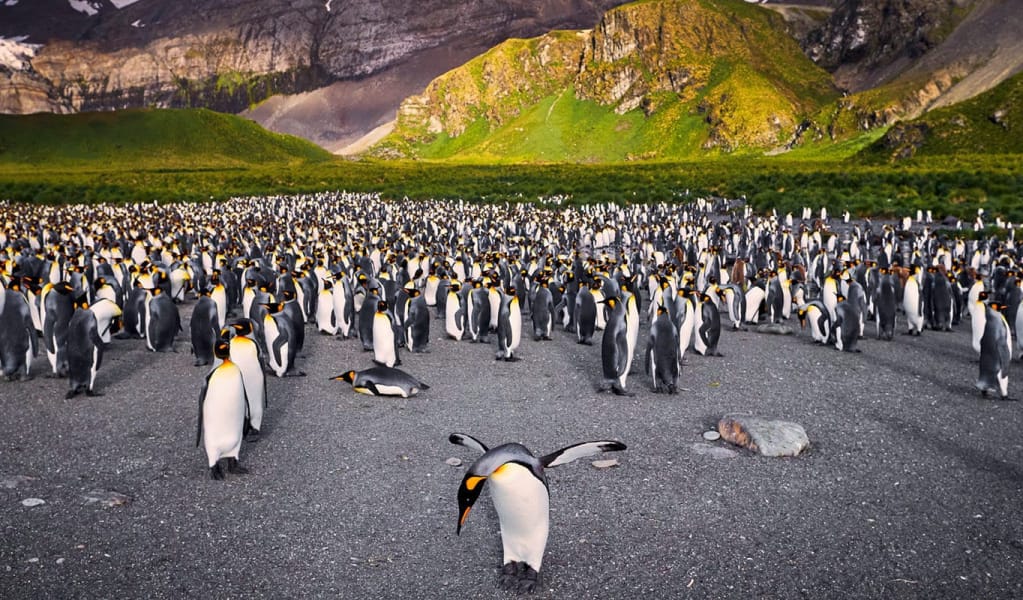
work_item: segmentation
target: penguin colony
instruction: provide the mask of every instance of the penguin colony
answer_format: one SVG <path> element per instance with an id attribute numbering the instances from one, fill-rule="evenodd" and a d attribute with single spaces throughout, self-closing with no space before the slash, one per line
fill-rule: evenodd
<path id="1" fill-rule="evenodd" d="M 883 225 L 803 212 L 801 218 L 761 215 L 723 200 L 639 206 L 599 205 L 563 207 L 558 197 L 538 204 L 482 205 L 456 201 L 404 203 L 384 201 L 372 194 L 333 193 L 293 197 L 236 199 L 222 204 L 37 207 L 0 203 L 0 363 L 6 380 L 31 380 L 34 356 L 46 354 L 47 376 L 68 378 L 67 398 L 98 395 L 96 379 L 112 337 L 137 341 L 153 352 L 174 351 L 174 339 L 185 332 L 179 307 L 191 307 L 187 330 L 195 366 L 202 368 L 196 446 L 203 445 L 211 479 L 248 472 L 239 462 L 244 440 L 258 440 L 267 411 L 266 377 L 303 376 L 299 363 L 306 333 L 358 339 L 369 364 L 332 377 L 367 395 L 413 397 L 430 386 L 401 368 L 403 354 L 428 352 L 439 338 L 488 346 L 497 361 L 515 362 L 528 355 L 522 337 L 544 344 L 560 331 L 600 354 L 601 372 L 592 376 L 596 389 L 626 396 L 638 351 L 653 392 L 678 394 L 686 355 L 722 357 L 722 330 L 786 323 L 794 315 L 814 342 L 852 353 L 869 330 L 878 340 L 891 340 L 897 331 L 918 337 L 926 329 L 946 332 L 968 320 L 980 366 L 976 386 L 982 395 L 1008 399 L 1008 368 L 1020 324 L 1022 295 L 1014 236 L 977 241 L 939 237 L 924 216 Z M 615 440 L 584 442 L 538 458 L 520 444 L 505 444 L 492 449 L 467 434 L 452 434 L 451 442 L 483 453 L 469 468 L 458 491 L 460 530 L 487 480 L 500 520 L 505 557 L 502 586 L 531 592 L 537 584 L 547 536 L 547 469 L 598 452 L 626 449 Z"/>

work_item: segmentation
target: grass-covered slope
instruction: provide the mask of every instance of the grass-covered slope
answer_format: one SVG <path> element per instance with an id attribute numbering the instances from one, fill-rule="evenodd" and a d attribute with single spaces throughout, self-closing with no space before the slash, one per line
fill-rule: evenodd
<path id="1" fill-rule="evenodd" d="M 896 124 L 879 140 L 861 153 L 868 159 L 903 159 L 913 157 L 933 157 L 968 154 L 983 154 L 990 155 L 1023 153 L 1023 72 L 1004 81 L 992 89 L 969 100 L 950 106 L 933 110 L 916 119 Z"/>
<path id="2" fill-rule="evenodd" d="M 529 40 L 511 40 L 433 81 L 421 95 L 408 99 L 400 109 L 395 132 L 375 150 L 376 155 L 479 160 L 554 161 L 602 161 L 634 158 L 687 159 L 724 153 L 757 154 L 782 148 L 794 140 L 802 123 L 838 96 L 827 73 L 810 62 L 786 32 L 780 15 L 740 0 L 643 0 L 608 11 L 592 31 L 556 32 Z"/>
<path id="3" fill-rule="evenodd" d="M 299 138 L 269 132 L 253 122 L 237 117 L 203 109 L 189 110 L 139 110 L 98 112 L 69 115 L 39 114 L 19 116 L 0 115 L 0 170 L 21 170 L 27 167 L 42 169 L 169 169 L 222 168 L 271 164 L 291 164 L 329 159 L 331 155 L 319 147 Z"/>

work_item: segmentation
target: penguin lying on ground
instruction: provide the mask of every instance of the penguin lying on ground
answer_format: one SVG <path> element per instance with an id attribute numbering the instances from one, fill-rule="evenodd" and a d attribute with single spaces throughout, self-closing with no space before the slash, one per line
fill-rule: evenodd
<path id="1" fill-rule="evenodd" d="M 492 482 L 491 497 L 499 518 L 504 555 L 500 586 L 521 593 L 535 591 L 540 582 L 539 573 L 549 531 L 549 491 L 544 469 L 569 463 L 577 459 L 604 452 L 626 450 L 626 444 L 612 440 L 590 441 L 566 447 L 537 459 L 526 447 L 516 443 L 509 443 L 490 449 L 480 441 L 466 434 L 454 433 L 448 437 L 451 443 L 479 451 L 483 453 L 467 470 L 458 491 L 459 517 L 456 534 L 460 532 L 473 505 L 479 497 L 488 479 Z"/>
<path id="2" fill-rule="evenodd" d="M 385 396 L 400 396 L 406 398 L 417 395 L 419 391 L 429 389 L 430 386 L 420 381 L 415 377 L 399 369 L 385 366 L 377 366 L 360 371 L 351 370 L 329 379 L 335 381 L 339 380 L 351 383 L 354 391 L 368 395 Z"/>

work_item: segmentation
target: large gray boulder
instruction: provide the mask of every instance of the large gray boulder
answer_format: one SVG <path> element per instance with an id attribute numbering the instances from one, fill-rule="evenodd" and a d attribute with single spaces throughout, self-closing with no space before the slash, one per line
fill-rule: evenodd
<path id="1" fill-rule="evenodd" d="M 803 427 L 796 423 L 786 421 L 772 420 L 749 416 L 726 416 L 718 422 L 718 431 L 725 440 L 733 444 L 747 448 L 764 456 L 775 457 L 796 456 L 809 446 L 809 439 Z"/>

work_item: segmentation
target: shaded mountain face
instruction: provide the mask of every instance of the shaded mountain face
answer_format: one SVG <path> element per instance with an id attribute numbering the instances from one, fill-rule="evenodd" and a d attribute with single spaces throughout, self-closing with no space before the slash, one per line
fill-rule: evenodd
<path id="1" fill-rule="evenodd" d="M 610 0 L 475 0 L 459 2 L 432 0 L 409 2 L 402 0 L 292 0 L 286 3 L 264 0 L 21 0 L 0 2 L 0 38 L 36 45 L 27 61 L 0 61 L 0 110 L 7 112 L 68 112 L 145 106 L 168 107 L 199 106 L 237 113 L 275 94 L 306 93 L 341 82 L 377 77 L 410 62 L 422 83 L 508 37 L 537 35 L 552 28 L 592 26 L 604 9 L 622 3 Z M 304 122 L 304 136 L 318 142 L 316 131 L 334 140 L 356 137 L 373 126 L 387 110 L 362 110 L 347 116 L 343 99 L 326 114 L 310 120 L 308 107 L 299 107 L 294 120 Z M 398 85 L 393 92 L 379 88 L 372 102 L 393 112 L 407 91 Z M 424 53 L 442 57 L 436 60 L 416 59 Z M 274 113 L 279 120 L 287 122 L 287 116 Z"/>

